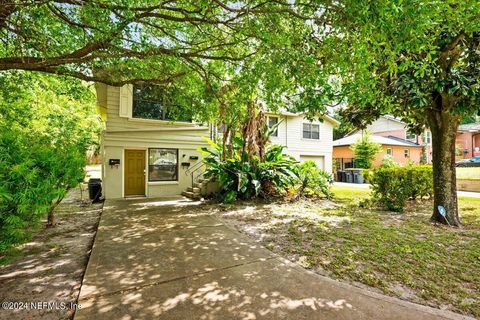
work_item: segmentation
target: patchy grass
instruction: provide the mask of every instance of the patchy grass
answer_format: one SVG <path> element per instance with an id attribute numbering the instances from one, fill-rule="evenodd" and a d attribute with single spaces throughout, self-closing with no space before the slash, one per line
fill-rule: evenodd
<path id="1" fill-rule="evenodd" d="M 456 169 L 456 173 L 457 179 L 472 180 L 480 180 L 480 167 L 457 167 Z"/>
<path id="2" fill-rule="evenodd" d="M 366 209 L 358 207 L 357 202 L 369 196 L 369 190 L 335 186 L 336 201 L 327 201 L 267 204 L 242 204 L 242 208 L 233 206 L 223 210 L 220 215 L 242 231 L 259 240 L 268 248 L 319 273 L 347 281 L 411 301 L 480 317 L 480 242 L 480 199 L 461 197 L 459 204 L 464 225 L 460 230 L 430 223 L 431 202 L 412 202 L 403 214 L 379 210 L 375 208 Z"/>
<path id="3" fill-rule="evenodd" d="M 348 186 L 340 185 L 333 185 L 331 189 L 333 193 L 336 200 L 343 202 L 351 203 L 353 201 L 360 201 L 370 197 L 370 188 L 353 188 Z"/>

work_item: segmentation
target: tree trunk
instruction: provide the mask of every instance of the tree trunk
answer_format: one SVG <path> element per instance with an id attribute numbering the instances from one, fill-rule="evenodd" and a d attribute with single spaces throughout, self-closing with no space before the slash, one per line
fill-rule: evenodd
<path id="1" fill-rule="evenodd" d="M 440 223 L 447 224 L 446 219 L 439 213 L 438 206 L 442 206 L 446 209 L 448 222 L 451 226 L 460 226 L 460 221 L 458 211 L 456 180 L 455 155 L 455 148 L 456 133 L 459 123 L 459 117 L 447 110 L 452 108 L 446 108 L 444 99 L 441 105 L 428 111 L 428 120 L 432 136 L 432 154 L 433 174 L 434 196 L 434 205 L 431 220 Z M 438 98 L 442 101 L 442 96 Z"/>
<path id="2" fill-rule="evenodd" d="M 58 205 L 63 199 L 63 197 L 59 197 L 55 202 L 56 203 L 52 204 L 48 212 L 47 219 L 47 227 L 52 227 L 56 226 L 57 223 L 55 215 L 55 209 Z"/>

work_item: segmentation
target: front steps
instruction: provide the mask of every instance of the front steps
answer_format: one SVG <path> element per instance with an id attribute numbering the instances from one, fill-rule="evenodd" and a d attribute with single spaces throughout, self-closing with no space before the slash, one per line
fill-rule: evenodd
<path id="1" fill-rule="evenodd" d="M 202 189 L 205 190 L 208 183 L 207 179 L 200 178 L 196 181 L 198 182 L 193 183 L 193 187 L 188 187 L 184 192 L 183 190 L 182 195 L 188 198 L 195 200 L 200 200 L 203 198 L 202 195 Z"/>

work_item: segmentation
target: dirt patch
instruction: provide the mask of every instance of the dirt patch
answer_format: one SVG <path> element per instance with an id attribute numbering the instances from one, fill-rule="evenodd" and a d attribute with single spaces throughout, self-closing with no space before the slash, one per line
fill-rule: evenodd
<path id="1" fill-rule="evenodd" d="M 0 266 L 0 302 L 9 302 L 16 303 L 17 310 L 6 310 L 0 309 L 0 319 L 71 319 L 75 311 L 69 307 L 76 303 L 81 283 L 97 228 L 103 204 L 92 204 L 86 200 L 87 195 L 84 189 L 82 193 L 79 187 L 69 191 L 62 203 L 56 209 L 58 224 L 55 228 L 42 229 L 33 236 L 31 241 L 21 246 L 17 257 L 12 259 L 5 265 Z M 32 310 L 34 306 L 29 303 L 45 303 L 55 303 L 55 305 L 37 305 L 38 310 Z M 11 303 L 8 307 L 13 307 Z"/>

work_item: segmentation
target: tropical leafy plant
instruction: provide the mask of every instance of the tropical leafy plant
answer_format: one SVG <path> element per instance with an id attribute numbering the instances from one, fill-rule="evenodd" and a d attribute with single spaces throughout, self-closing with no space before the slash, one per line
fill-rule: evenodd
<path id="1" fill-rule="evenodd" d="M 333 194 L 330 189 L 333 182 L 333 178 L 331 174 L 323 170 L 319 169 L 314 161 L 308 161 L 297 165 L 298 174 L 300 183 L 300 186 L 297 191 L 296 199 L 304 195 L 316 195 L 323 194 L 328 198 L 332 198 Z"/>
<path id="2" fill-rule="evenodd" d="M 278 145 L 267 145 L 263 161 L 256 155 L 250 156 L 245 148 L 245 142 L 238 133 L 232 140 L 231 147 L 231 157 L 223 158 L 223 150 L 221 145 L 209 140 L 210 148 L 202 148 L 201 151 L 205 154 L 204 161 L 207 166 L 205 173 L 205 177 L 219 182 L 221 189 L 219 194 L 225 203 L 230 203 L 238 199 L 250 199 L 256 197 L 261 197 L 265 198 L 282 192 L 295 183 L 297 176 L 296 169 L 296 161 L 293 157 L 283 154 L 283 147 Z"/>

